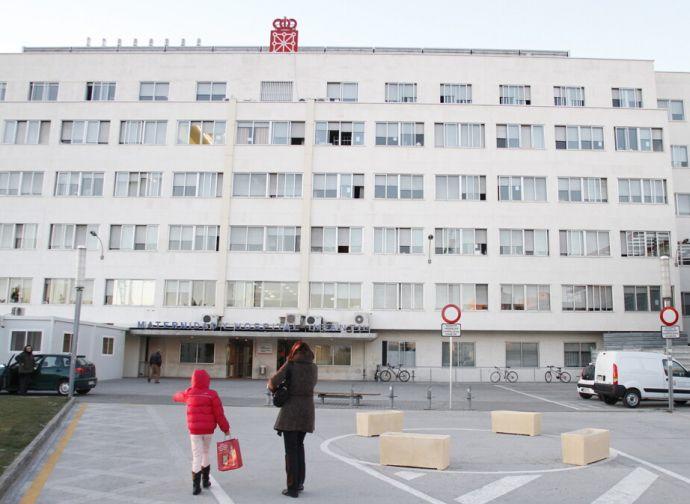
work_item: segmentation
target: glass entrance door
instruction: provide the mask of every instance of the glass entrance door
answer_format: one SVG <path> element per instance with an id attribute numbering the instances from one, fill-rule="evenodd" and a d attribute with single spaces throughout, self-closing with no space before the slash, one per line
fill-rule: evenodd
<path id="1" fill-rule="evenodd" d="M 228 341 L 227 350 L 227 378 L 252 378 L 253 350 L 253 341 L 248 339 L 232 339 Z"/>

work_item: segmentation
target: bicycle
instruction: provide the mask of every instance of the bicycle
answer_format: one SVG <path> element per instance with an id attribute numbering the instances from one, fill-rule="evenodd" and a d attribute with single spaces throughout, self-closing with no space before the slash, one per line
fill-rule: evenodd
<path id="1" fill-rule="evenodd" d="M 552 381 L 554 376 L 563 383 L 569 383 L 572 379 L 571 375 L 567 371 L 563 371 L 562 367 L 552 366 L 547 366 L 548 370 L 545 374 L 545 380 L 548 384 Z M 555 367 L 556 371 L 553 371 Z"/>
<path id="2" fill-rule="evenodd" d="M 510 383 L 514 383 L 518 381 L 518 375 L 515 371 L 511 371 L 509 367 L 502 369 L 496 366 L 494 366 L 496 370 L 490 375 L 490 379 L 492 383 L 498 383 L 502 378 L 506 381 Z"/>
<path id="3" fill-rule="evenodd" d="M 377 366 L 377 370 L 375 376 L 375 380 L 378 381 L 389 382 L 394 375 L 396 379 L 402 382 L 406 382 L 409 381 L 411 375 L 408 371 L 401 368 L 401 365 L 396 366 L 392 366 L 389 364 L 381 366 Z"/>

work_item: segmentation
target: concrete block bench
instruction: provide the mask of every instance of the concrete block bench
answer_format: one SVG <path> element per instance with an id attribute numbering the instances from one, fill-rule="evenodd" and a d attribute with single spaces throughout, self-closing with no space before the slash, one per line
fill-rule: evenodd
<path id="1" fill-rule="evenodd" d="M 509 411 L 491 411 L 492 429 L 493 433 L 501 433 L 522 435 L 531 436 L 535 436 L 541 434 L 541 413 Z"/>
<path id="2" fill-rule="evenodd" d="M 450 436 L 445 435 L 391 432 L 380 435 L 380 461 L 381 465 L 426 468 L 441 470 L 445 469 L 449 466 L 450 458 Z"/>
<path id="3" fill-rule="evenodd" d="M 561 438 L 563 463 L 567 464 L 583 466 L 609 457 L 610 441 L 610 432 L 604 429 L 590 428 L 586 428 L 561 434 Z"/>
<path id="4" fill-rule="evenodd" d="M 398 432 L 403 431 L 404 411 L 390 410 L 383 411 L 359 412 L 356 415 L 356 429 L 357 435 L 366 437 L 377 436 L 387 432 Z"/>

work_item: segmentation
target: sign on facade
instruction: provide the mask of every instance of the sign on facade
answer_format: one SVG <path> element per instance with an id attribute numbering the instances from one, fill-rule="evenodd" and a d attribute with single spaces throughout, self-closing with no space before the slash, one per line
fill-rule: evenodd
<path id="1" fill-rule="evenodd" d="M 289 19 L 286 17 L 282 19 L 278 18 L 273 21 L 274 30 L 271 31 L 269 50 L 270 52 L 287 53 L 294 53 L 298 52 L 298 31 L 296 30 L 297 22 L 295 19 Z"/>

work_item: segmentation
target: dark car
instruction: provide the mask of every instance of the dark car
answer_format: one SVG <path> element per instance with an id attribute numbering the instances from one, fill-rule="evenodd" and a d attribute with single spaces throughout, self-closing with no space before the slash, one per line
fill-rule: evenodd
<path id="1" fill-rule="evenodd" d="M 69 391 L 69 376 L 70 354 L 36 354 L 35 358 L 36 366 L 29 385 L 29 390 L 38 391 L 55 391 L 61 395 L 67 395 Z M 95 365 L 81 356 L 77 356 L 75 371 L 75 391 L 80 394 L 86 394 L 97 385 L 96 369 Z M 0 365 L 0 390 L 5 390 L 11 393 L 16 393 L 18 389 L 18 365 L 14 354 L 5 365 Z"/>

